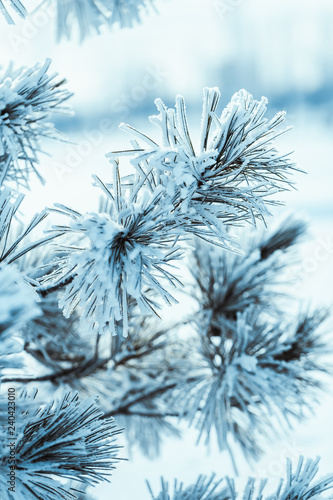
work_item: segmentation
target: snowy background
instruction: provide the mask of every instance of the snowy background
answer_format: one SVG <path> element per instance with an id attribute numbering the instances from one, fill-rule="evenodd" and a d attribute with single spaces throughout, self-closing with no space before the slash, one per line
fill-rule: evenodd
<path id="1" fill-rule="evenodd" d="M 222 92 L 222 104 L 226 104 L 235 91 L 245 88 L 259 99 L 263 95 L 269 98 L 269 114 L 284 108 L 288 114 L 288 124 L 293 124 L 295 129 L 280 139 L 280 149 L 285 152 L 294 151 L 293 159 L 308 174 L 294 174 L 298 190 L 283 195 L 287 212 L 296 212 L 310 222 L 310 239 L 301 248 L 299 275 L 293 294 L 304 299 L 304 304 L 329 305 L 333 303 L 332 285 L 333 281 L 333 133 L 333 0 L 156 0 L 157 13 L 142 16 L 145 22 L 133 29 L 117 30 L 89 39 L 82 46 L 73 41 L 55 44 L 55 12 L 50 4 L 13 29 L 1 23 L 0 42 L 0 64 L 5 67 L 11 59 L 17 65 L 30 65 L 51 56 L 53 70 L 68 79 L 68 86 L 75 94 L 72 103 L 75 113 L 74 117 L 55 116 L 55 123 L 72 144 L 44 144 L 51 156 L 42 158 L 41 172 L 47 181 L 45 187 L 35 182 L 32 194 L 27 195 L 24 206 L 27 216 L 55 201 L 68 203 L 74 208 L 90 210 L 96 207 L 96 188 L 91 187 L 91 174 L 96 173 L 104 180 L 109 180 L 111 172 L 105 153 L 127 146 L 128 137 L 117 130 L 118 124 L 124 121 L 152 135 L 155 131 L 146 118 L 155 113 L 154 99 L 159 96 L 171 107 L 178 92 L 185 97 L 194 136 L 199 132 L 203 86 L 218 86 Z M 219 476 L 233 473 L 228 456 L 195 444 L 195 433 L 184 428 L 183 440 L 167 440 L 160 458 L 151 462 L 135 451 L 129 461 L 118 465 L 111 484 L 94 489 L 93 495 L 99 499 L 133 500 L 149 498 L 145 482 L 147 478 L 157 490 L 160 474 L 171 480 L 176 476 L 187 484 L 201 474 L 215 472 Z M 268 447 L 266 457 L 252 469 L 239 457 L 241 476 L 253 475 L 277 478 L 284 474 L 286 456 L 296 459 L 301 453 L 309 457 L 321 456 L 321 473 L 332 472 L 333 454 L 332 420 L 333 406 L 333 386 L 305 423 L 273 447 Z M 31 12 L 36 2 L 30 2 Z"/>

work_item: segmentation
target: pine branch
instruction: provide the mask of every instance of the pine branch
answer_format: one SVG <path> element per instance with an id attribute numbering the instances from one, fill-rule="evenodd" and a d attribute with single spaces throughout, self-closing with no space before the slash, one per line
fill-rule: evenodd
<path id="1" fill-rule="evenodd" d="M 72 247 L 66 244 L 61 247 L 62 257 L 54 262 L 57 270 L 45 277 L 41 290 L 62 288 L 66 282 L 60 303 L 67 318 L 80 305 L 83 309 L 83 318 L 101 333 L 108 328 L 115 334 L 114 324 L 123 320 L 123 334 L 128 332 L 128 300 L 135 299 L 143 314 L 155 312 L 156 301 L 152 301 L 147 293 L 148 288 L 167 303 L 176 302 L 165 285 L 175 287 L 179 282 L 170 270 L 171 262 L 182 256 L 177 246 L 179 240 L 187 239 L 190 232 L 229 249 L 233 242 L 224 224 L 236 224 L 246 212 L 245 220 L 263 217 L 266 210 L 264 202 L 260 201 L 260 192 L 264 198 L 274 189 L 282 189 L 289 173 L 295 167 L 287 160 L 279 157 L 271 142 L 278 134 L 276 129 L 283 119 L 281 113 L 270 122 L 263 118 L 266 100 L 258 102 L 243 91 L 236 95 L 219 120 L 215 113 L 219 93 L 214 88 L 205 92 L 200 155 L 196 158 L 188 130 L 183 98 L 176 98 L 176 114 L 168 113 L 161 101 L 156 102 L 161 114 L 157 121 L 163 132 L 163 144 L 161 148 L 148 137 L 129 127 L 129 132 L 149 145 L 147 149 L 122 152 L 133 156 L 132 162 L 137 174 L 121 179 L 115 153 L 109 155 L 113 165 L 113 183 L 107 186 L 95 177 L 95 181 L 104 192 L 106 199 L 99 214 L 94 213 L 82 214 L 60 205 L 54 210 L 72 219 L 71 225 L 54 228 L 58 235 L 77 235 L 78 242 L 85 245 Z M 236 194 L 233 208 L 228 210 L 226 200 L 219 198 L 229 190 L 229 183 Z M 218 124 L 215 132 L 210 131 L 213 122 Z M 212 190 L 216 193 L 213 200 L 207 196 Z"/>
<path id="2" fill-rule="evenodd" d="M 97 361 L 95 357 L 94 358 L 90 358 L 79 364 L 74 366 L 44 375 L 30 377 L 26 376 L 20 377 L 13 376 L 4 377 L 2 380 L 3 383 L 22 383 L 47 382 L 51 382 L 60 385 L 66 383 L 95 374 L 100 369 L 105 367 L 110 362 L 111 358 L 99 359 Z"/>
<path id="3" fill-rule="evenodd" d="M 134 150 L 118 151 L 108 154 L 111 160 L 128 156 L 143 184 L 154 190 L 156 185 L 162 185 L 168 194 L 174 198 L 174 208 L 178 223 L 182 223 L 188 232 L 221 245 L 229 247 L 234 244 L 226 230 L 226 226 L 237 224 L 241 221 L 255 222 L 256 217 L 262 219 L 268 214 L 266 204 L 276 202 L 268 200 L 271 195 L 284 190 L 292 185 L 288 177 L 295 167 L 287 157 L 279 154 L 275 147 L 274 141 L 282 133 L 279 129 L 285 117 L 285 113 L 279 113 L 269 122 L 265 117 L 267 100 L 255 101 L 252 96 L 243 90 L 236 93 L 219 118 L 216 111 L 220 96 L 219 90 L 206 88 L 204 92 L 204 99 L 200 142 L 197 153 L 194 147 L 189 133 L 184 98 L 177 96 L 175 110 L 167 108 L 159 98 L 155 101 L 159 112 L 158 116 L 151 117 L 151 121 L 160 128 L 162 137 L 160 144 L 128 125 L 121 125 L 122 129 L 133 137 Z"/>
<path id="4" fill-rule="evenodd" d="M 28 498 L 55 500 L 63 498 L 76 498 L 72 491 L 67 490 L 59 480 L 62 478 L 75 480 L 92 485 L 104 480 L 108 481 L 108 477 L 116 464 L 119 447 L 115 443 L 116 436 L 120 433 L 111 419 L 101 419 L 103 414 L 92 400 L 80 402 L 77 394 L 67 393 L 59 403 L 54 402 L 44 407 L 38 407 L 33 411 L 23 408 L 17 423 L 19 427 L 15 446 L 16 468 L 16 490 L 19 495 L 24 495 Z M 2 457 L 0 465 L 2 472 L 1 477 L 6 478 L 5 472 L 8 468 L 8 447 L 6 447 L 6 436 L 2 435 Z M 4 494 L 10 499 L 5 479 L 1 486 Z"/>
<path id="5" fill-rule="evenodd" d="M 0 111 L 0 173 L 5 172 L 6 179 L 15 182 L 19 186 L 29 188 L 30 174 L 34 172 L 42 181 L 42 177 L 38 171 L 38 155 L 41 150 L 40 140 L 45 137 L 55 139 L 62 139 L 61 134 L 55 130 L 54 126 L 47 121 L 52 112 L 68 112 L 68 108 L 63 106 L 64 102 L 70 98 L 71 94 L 64 88 L 65 80 L 56 80 L 57 74 L 48 74 L 51 60 L 47 59 L 44 64 L 37 64 L 30 68 L 20 68 L 14 71 L 11 65 L 0 78 L 0 98 L 1 102 Z"/>
<path id="6" fill-rule="evenodd" d="M 322 385 L 318 378 L 318 373 L 328 371 L 322 359 L 331 349 L 320 332 L 321 326 L 328 315 L 319 311 L 302 319 L 297 325 L 276 323 L 271 325 L 262 321 L 259 310 L 249 308 L 233 322 L 220 318 L 219 328 L 212 337 L 209 324 L 204 317 L 200 320 L 197 314 L 197 330 L 202 342 L 197 345 L 197 352 L 190 354 L 193 360 L 201 359 L 201 369 L 197 368 L 197 375 L 192 384 L 179 385 L 175 390 L 180 392 L 178 398 L 173 399 L 197 428 L 199 433 L 199 439 L 205 435 L 208 443 L 214 430 L 220 449 L 229 449 L 229 440 L 231 436 L 237 442 L 248 459 L 259 458 L 262 452 L 262 440 L 271 441 L 292 426 L 293 419 L 303 420 L 306 409 L 311 411 L 318 397 L 318 392 Z M 278 423 L 274 424 L 270 415 L 275 415 Z"/>
<path id="7" fill-rule="evenodd" d="M 78 323 L 78 319 L 75 315 L 68 319 L 64 318 L 61 311 L 58 307 L 56 297 L 48 295 L 40 301 L 41 317 L 26 323 L 25 327 L 20 330 L 26 352 L 32 355 L 47 367 L 53 367 L 53 372 L 41 376 L 5 377 L 2 381 L 8 383 L 52 382 L 57 385 L 68 384 L 74 389 L 82 378 L 82 389 L 84 386 L 84 379 L 98 376 L 99 371 L 104 374 L 107 367 L 109 371 L 109 381 L 113 380 L 111 375 L 121 368 L 136 370 L 144 369 L 143 364 L 156 353 L 161 352 L 167 346 L 166 335 L 166 329 L 156 330 L 146 317 L 136 316 L 135 309 L 131 308 L 131 319 L 128 337 L 115 337 L 110 356 L 99 357 L 98 348 L 91 357 L 92 346 L 82 336 Z M 70 367 L 62 368 L 62 361 L 70 362 Z M 138 362 L 142 365 L 136 366 L 133 362 Z"/>
<path id="8" fill-rule="evenodd" d="M 147 481 L 148 488 L 150 492 L 152 500 L 226 500 L 230 498 L 228 487 L 221 488 L 222 481 L 215 481 L 215 476 L 214 473 L 211 477 L 199 476 L 196 483 L 186 488 L 185 489 L 183 483 L 179 483 L 175 480 L 172 494 L 168 482 L 161 478 L 161 484 L 162 490 L 158 496 L 154 495 L 149 483 Z M 171 493 L 171 497 L 169 493 Z"/>
<path id="9" fill-rule="evenodd" d="M 126 336 L 128 331 L 128 301 L 132 299 L 137 303 L 142 313 L 155 313 L 156 301 L 150 298 L 149 290 L 162 297 L 166 303 L 176 302 L 162 282 L 175 287 L 179 282 L 172 272 L 172 261 L 179 259 L 181 255 L 175 245 L 176 237 L 170 228 L 174 223 L 167 224 L 169 216 L 169 206 L 164 203 L 162 189 L 157 189 L 151 196 L 147 191 L 141 192 L 138 186 L 128 191 L 121 183 L 117 164 L 114 164 L 114 190 L 110 191 L 98 180 L 100 185 L 107 197 L 108 212 L 81 214 L 60 205 L 55 210 L 73 220 L 68 226 L 55 227 L 54 235 L 76 235 L 81 246 L 76 247 L 65 245 L 60 247 L 62 256 L 54 261 L 55 271 L 46 276 L 42 284 L 41 292 L 48 288 L 54 289 L 69 281 L 69 285 L 65 286 L 59 303 L 68 318 L 79 305 L 83 308 L 82 319 L 101 332 L 107 328 L 115 333 L 115 323 L 123 320 L 123 335 Z"/>
<path id="10" fill-rule="evenodd" d="M 237 254 L 228 252 L 197 242 L 190 268 L 191 273 L 194 279 L 194 286 L 190 288 L 190 294 L 195 296 L 199 307 L 209 315 L 211 325 L 209 335 L 213 336 L 216 329 L 219 336 L 218 329 L 219 319 L 234 321 L 239 313 L 244 312 L 248 307 L 255 306 L 273 315 L 279 311 L 279 297 L 283 298 L 287 291 L 283 293 L 283 285 L 289 284 L 289 276 L 285 273 L 293 262 L 293 248 L 306 233 L 306 224 L 289 216 L 288 220 L 283 220 L 274 231 L 266 231 L 262 234 L 256 232 L 243 234 L 242 239 L 243 254 Z M 289 291 L 289 286 L 284 288 Z"/>
<path id="11" fill-rule="evenodd" d="M 115 415 L 127 415 L 131 407 L 140 403 L 147 400 L 152 400 L 157 396 L 162 395 L 169 391 L 177 386 L 177 382 L 170 382 L 168 383 L 156 383 L 154 387 L 147 390 L 140 391 L 136 394 L 129 394 L 128 398 L 123 398 L 125 399 L 121 403 L 110 410 L 105 414 L 105 418 Z M 131 410 L 132 414 L 134 414 L 136 410 Z"/>
<path id="12" fill-rule="evenodd" d="M 45 297 L 48 295 L 58 291 L 70 284 L 71 284 L 74 278 L 74 274 L 73 276 L 70 276 L 62 281 L 53 286 L 39 286 L 38 290 L 39 294 L 43 297 Z"/>
<path id="13" fill-rule="evenodd" d="M 294 472 L 290 460 L 287 461 L 287 472 L 286 479 L 280 483 L 276 491 L 273 495 L 263 496 L 267 487 L 267 479 L 259 481 L 249 478 L 242 494 L 236 492 L 234 481 L 228 478 L 218 481 L 215 480 L 215 474 L 208 478 L 204 476 L 200 476 L 195 484 L 185 488 L 183 484 L 175 481 L 172 493 L 168 483 L 162 478 L 162 490 L 156 497 L 148 483 L 148 486 L 152 500 L 237 500 L 241 498 L 244 500 L 281 500 L 300 499 L 309 500 L 313 498 L 319 500 L 325 498 L 322 493 L 333 488 L 333 474 L 326 476 L 325 478 L 314 481 L 319 469 L 318 464 L 320 459 L 313 460 L 309 459 L 306 461 L 301 456 Z"/>
<path id="14" fill-rule="evenodd" d="M 0 186 L 0 266 L 4 268 L 9 265 L 12 270 L 15 265 L 19 267 L 23 279 L 30 284 L 36 286 L 38 283 L 26 274 L 21 266 L 23 262 L 30 253 L 39 249 L 45 245 L 50 241 L 55 239 L 58 235 L 54 234 L 48 235 L 33 241 L 30 234 L 44 221 L 47 216 L 46 210 L 36 214 L 28 224 L 17 224 L 17 214 L 24 196 L 13 192 L 9 188 Z"/>

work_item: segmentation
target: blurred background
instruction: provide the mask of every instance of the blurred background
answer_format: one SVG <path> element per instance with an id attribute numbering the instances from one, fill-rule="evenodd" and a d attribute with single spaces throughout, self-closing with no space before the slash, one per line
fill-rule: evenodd
<path id="1" fill-rule="evenodd" d="M 287 110 L 287 125 L 294 125 L 294 130 L 281 137 L 280 148 L 284 153 L 293 152 L 293 159 L 305 173 L 294 173 L 297 190 L 282 194 L 285 208 L 274 209 L 274 214 L 296 213 L 309 221 L 310 232 L 308 242 L 302 244 L 295 295 L 303 298 L 305 304 L 332 306 L 333 300 L 333 164 L 333 0 L 166 0 L 155 0 L 156 11 L 152 9 L 142 15 L 142 24 L 130 29 L 106 31 L 79 44 L 76 38 L 69 42 L 56 43 L 56 23 L 54 6 L 51 1 L 34 13 L 34 7 L 40 2 L 30 1 L 31 17 L 12 28 L 1 22 L 0 43 L 0 65 L 5 68 L 11 60 L 15 66 L 31 65 L 48 57 L 52 59 L 51 69 L 67 79 L 69 88 L 75 94 L 71 101 L 75 116 L 56 115 L 53 120 L 68 142 L 43 144 L 49 155 L 41 159 L 41 171 L 46 181 L 45 187 L 36 181 L 31 194 L 27 193 L 24 208 L 27 216 L 57 200 L 80 210 L 95 210 L 97 203 L 96 188 L 91 186 L 91 174 L 98 174 L 105 182 L 110 179 L 111 171 L 105 153 L 127 147 L 129 138 L 118 130 L 118 125 L 124 121 L 153 137 L 156 132 L 147 117 L 155 113 L 154 99 L 160 96 L 167 105 L 173 106 L 176 94 L 182 94 L 186 99 L 190 126 L 195 138 L 199 133 L 203 86 L 218 86 L 222 93 L 221 109 L 238 89 L 244 88 L 258 99 L 263 95 L 269 99 L 268 116 L 281 109 Z M 185 428 L 182 440 L 169 440 L 165 443 L 160 457 L 152 461 L 133 451 L 129 461 L 121 463 L 115 472 L 111 483 L 94 489 L 93 494 L 98 499 L 132 500 L 149 498 L 145 482 L 147 478 L 157 492 L 160 475 L 172 480 L 176 476 L 187 484 L 201 474 L 215 473 L 220 476 L 233 473 L 229 458 L 212 447 L 209 453 L 204 445 L 195 446 L 196 433 Z M 333 406 L 333 386 L 305 423 L 299 426 L 283 441 L 268 449 L 265 458 L 252 469 L 240 456 L 240 474 L 277 478 L 284 474 L 286 457 L 296 460 L 299 454 L 311 457 L 321 456 L 321 470 L 323 474 L 332 472 L 333 454 L 332 420 Z"/>

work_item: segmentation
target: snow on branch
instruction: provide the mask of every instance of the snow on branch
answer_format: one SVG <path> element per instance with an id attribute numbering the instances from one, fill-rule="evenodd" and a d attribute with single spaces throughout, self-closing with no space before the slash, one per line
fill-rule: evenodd
<path id="1" fill-rule="evenodd" d="M 155 101 L 160 115 L 149 118 L 161 130 L 161 140 L 157 142 L 138 130 L 124 124 L 120 127 L 133 137 L 133 149 L 110 153 L 108 158 L 113 159 L 124 156 L 129 156 L 132 164 L 147 187 L 162 185 L 168 194 L 176 200 L 175 209 L 178 219 L 182 221 L 187 231 L 203 238 L 213 239 L 218 243 L 227 243 L 230 238 L 226 232 L 226 225 L 247 221 L 254 222 L 257 217 L 262 219 L 268 214 L 267 205 L 277 203 L 276 199 L 271 196 L 291 187 L 290 175 L 295 167 L 288 157 L 279 153 L 275 146 L 276 138 L 289 129 L 280 129 L 286 115 L 282 111 L 270 120 L 264 117 L 266 111 L 267 99 L 256 100 L 244 90 L 237 92 L 219 117 L 217 107 L 221 93 L 215 88 L 205 88 L 199 146 L 195 148 L 191 139 L 184 100 L 182 96 L 177 96 L 175 109 L 168 109 L 159 98 Z"/>
<path id="2" fill-rule="evenodd" d="M 6 187 L 0 188 L 0 265 L 4 266 L 17 264 L 21 262 L 24 257 L 32 251 L 44 245 L 56 236 L 49 234 L 35 240 L 31 239 L 31 234 L 39 224 L 41 224 L 47 216 L 47 211 L 44 210 L 33 217 L 30 222 L 24 225 L 18 222 L 18 211 L 24 198 L 23 195 L 18 194 Z M 36 286 L 38 283 L 31 279 L 22 272 L 26 281 L 31 283 Z"/>
<path id="3" fill-rule="evenodd" d="M 92 399 L 80 402 L 77 394 L 66 393 L 61 401 L 42 406 L 35 405 L 35 410 L 28 406 L 27 412 L 23 401 L 18 401 L 18 405 L 22 404 L 22 410 L 17 420 L 18 430 L 18 436 L 15 449 L 16 461 L 16 489 L 15 498 L 21 499 L 38 499 L 59 500 L 64 498 L 69 500 L 77 498 L 74 491 L 68 491 L 63 480 L 75 480 L 92 486 L 102 481 L 107 481 L 118 460 L 119 447 L 116 443 L 117 436 L 120 432 L 112 419 L 102 419 L 103 413 Z M 1 437 L 0 488 L 4 495 L 4 500 L 12 500 L 6 484 L 6 472 L 8 468 L 8 454 L 7 437 L 4 433 Z"/>
<path id="4" fill-rule="evenodd" d="M 29 321 L 40 315 L 41 311 L 37 304 L 39 298 L 32 286 L 32 282 L 25 274 L 20 272 L 15 262 L 20 256 L 29 251 L 34 245 L 18 248 L 23 240 L 38 223 L 44 218 L 45 214 L 35 217 L 28 227 L 21 234 L 13 236 L 13 221 L 18 210 L 23 197 L 18 194 L 15 198 L 9 188 L 0 188 L 0 359 L 0 372 L 7 366 L 13 368 L 20 366 L 20 362 L 15 358 L 10 355 L 22 351 L 22 347 L 12 336 Z M 43 239 L 38 242 L 42 245 Z"/>
<path id="5" fill-rule="evenodd" d="M 296 419 L 301 420 L 313 407 L 313 403 L 318 401 L 318 390 L 322 387 L 317 374 L 327 369 L 321 357 L 328 353 L 329 349 L 317 331 L 327 317 L 318 312 L 295 324 L 270 324 L 263 322 L 257 310 L 249 308 L 246 312 L 238 315 L 235 323 L 220 321 L 220 334 L 210 338 L 207 334 L 207 324 L 198 321 L 197 326 L 201 341 L 198 347 L 198 352 L 201 359 L 201 371 L 198 367 L 196 380 L 191 384 L 186 384 L 179 390 L 179 399 L 182 403 L 184 413 L 197 428 L 199 432 L 199 439 L 205 435 L 208 442 L 214 430 L 220 450 L 227 449 L 233 455 L 230 447 L 231 439 L 238 443 L 247 458 L 259 458 L 263 448 L 263 437 L 266 441 L 272 441 L 292 426 Z"/>
<path id="6" fill-rule="evenodd" d="M 0 351 L 2 368 L 7 365 L 14 368 L 14 360 L 6 355 L 23 350 L 13 338 L 8 339 L 8 335 L 16 334 L 37 317 L 42 315 L 42 311 L 37 303 L 40 299 L 34 288 L 38 283 L 28 274 L 23 262 L 28 254 L 53 239 L 54 235 L 47 235 L 35 240 L 31 240 L 31 232 L 47 217 L 45 211 L 35 215 L 31 221 L 25 225 L 20 224 L 17 219 L 17 214 L 23 199 L 22 195 L 15 194 L 7 187 L 0 187 Z"/>
<path id="7" fill-rule="evenodd" d="M 41 312 L 37 306 L 38 296 L 31 286 L 31 280 L 15 267 L 15 262 L 26 253 L 33 249 L 36 246 L 41 245 L 50 239 L 49 236 L 33 243 L 22 246 L 22 243 L 34 228 L 44 219 L 46 214 L 42 213 L 35 216 L 28 226 L 18 234 L 16 228 L 13 227 L 15 218 L 23 198 L 21 195 L 14 195 L 10 189 L 5 187 L 0 188 L 0 271 L 1 275 L 0 286 L 0 327 L 0 332 L 8 329 L 17 328 L 36 316 Z"/>
<path id="8" fill-rule="evenodd" d="M 183 98 L 177 98 L 175 111 L 169 110 L 158 100 L 159 117 L 152 117 L 162 130 L 162 146 L 127 125 L 123 127 L 147 147 L 141 148 L 134 140 L 135 150 L 109 154 L 114 173 L 112 182 L 106 185 L 94 178 L 106 195 L 106 206 L 98 213 L 81 214 L 65 207 L 59 207 L 57 211 L 72 218 L 71 225 L 58 227 L 58 234 L 77 235 L 79 245 L 61 247 L 62 256 L 55 264 L 58 268 L 46 277 L 40 290 L 46 293 L 49 288 L 64 288 L 59 304 L 67 317 L 79 306 L 83 308 L 83 317 L 102 330 L 106 326 L 114 332 L 114 323 L 123 320 L 124 334 L 128 329 L 128 297 L 134 298 L 143 313 L 156 312 L 156 299 L 147 297 L 148 288 L 169 303 L 175 302 L 167 287 L 175 287 L 179 283 L 170 269 L 171 262 L 182 257 L 177 246 L 179 241 L 187 240 L 194 235 L 228 249 L 235 247 L 235 241 L 227 230 L 229 224 L 237 225 L 240 220 L 255 221 L 256 217 L 262 218 L 267 214 L 265 197 L 289 186 L 288 175 L 294 167 L 290 160 L 279 155 L 272 142 L 280 133 L 277 129 L 283 120 L 283 112 L 270 121 L 262 117 L 266 109 L 266 100 L 256 101 L 244 91 L 238 92 L 219 119 L 215 113 L 220 94 L 216 89 L 205 89 L 201 137 L 199 153 L 195 153 L 189 133 Z M 119 174 L 118 155 L 129 155 L 136 173 L 122 178 Z"/>
<path id="9" fill-rule="evenodd" d="M 249 306 L 257 306 L 271 313 L 279 308 L 284 289 L 282 285 L 290 282 L 290 275 L 287 274 L 295 260 L 293 249 L 306 234 L 307 228 L 305 223 L 292 217 L 282 220 L 276 228 L 262 233 L 254 232 L 242 233 L 242 244 L 243 254 L 228 252 L 197 242 L 190 269 L 194 279 L 194 285 L 191 291 L 196 297 L 199 307 L 204 310 L 210 315 L 211 335 L 214 335 L 214 325 L 222 315 L 224 320 L 235 320 L 238 312 L 244 312 Z"/>
<path id="10" fill-rule="evenodd" d="M 171 261 L 179 259 L 180 254 L 175 243 L 175 235 L 171 229 L 175 225 L 173 219 L 169 222 L 171 206 L 165 203 L 163 188 L 157 188 L 152 194 L 147 190 L 142 191 L 137 186 L 130 190 L 121 184 L 117 165 L 115 165 L 114 178 L 114 187 L 112 192 L 98 180 L 100 186 L 106 195 L 106 212 L 81 214 L 62 206 L 55 209 L 72 220 L 68 226 L 63 225 L 55 228 L 56 234 L 78 235 L 78 243 L 75 247 L 64 244 L 60 246 L 61 257 L 53 263 L 57 266 L 54 272 L 46 276 L 44 283 L 50 282 L 55 287 L 67 282 L 59 302 L 67 318 L 79 305 L 82 309 L 82 318 L 89 321 L 92 327 L 95 323 L 102 330 L 107 326 L 114 332 L 116 321 L 124 320 L 123 332 L 126 336 L 128 329 L 128 297 L 134 299 L 143 313 L 155 312 L 156 302 L 146 290 L 152 290 L 168 303 L 176 302 L 165 287 L 163 281 L 175 288 L 178 281 L 172 272 Z"/>
<path id="11" fill-rule="evenodd" d="M 40 141 L 43 137 L 60 139 L 61 135 L 48 120 L 51 112 L 68 112 L 68 108 L 62 105 L 71 95 L 69 91 L 64 88 L 65 80 L 57 80 L 57 74 L 49 74 L 49 68 L 51 60 L 47 59 L 44 64 L 37 64 L 30 68 L 20 68 L 15 71 L 11 65 L 0 77 L 0 174 L 22 186 L 28 187 L 30 173 L 34 173 L 42 180 L 37 168 L 38 164 L 38 154 L 41 150 Z"/>
<path id="12" fill-rule="evenodd" d="M 157 452 L 162 434 L 175 434 L 176 427 L 169 425 L 168 417 L 185 418 L 197 427 L 200 438 L 216 434 L 220 448 L 231 451 L 236 441 L 248 458 L 258 458 L 262 452 L 264 439 L 270 441 L 279 433 L 287 431 L 296 419 L 301 420 L 317 399 L 321 385 L 318 380 L 318 373 L 327 369 L 322 359 L 330 349 L 323 336 L 322 328 L 327 314 L 321 310 L 301 313 L 297 319 L 289 318 L 277 299 L 283 273 L 292 260 L 293 248 L 304 234 L 305 224 L 290 218 L 272 231 L 244 238 L 244 254 L 236 255 L 208 243 L 198 244 L 190 268 L 195 279 L 194 288 L 198 306 L 191 318 L 176 326 L 168 332 L 142 314 L 138 308 L 140 295 L 129 293 L 132 278 L 136 283 L 140 278 L 141 256 L 156 255 L 154 246 L 151 254 L 143 245 L 155 245 L 159 241 L 155 231 L 161 231 L 166 249 L 177 240 L 179 227 L 170 216 L 170 207 L 154 202 L 156 194 L 165 193 L 161 187 L 141 192 L 142 183 L 121 183 L 116 163 L 112 189 L 97 181 L 105 195 L 100 212 L 83 215 L 59 204 L 53 209 L 69 219 L 68 225 L 56 226 L 50 234 L 60 234 L 64 240 L 58 248 L 60 254 L 51 273 L 43 277 L 44 283 L 39 289 L 43 314 L 22 330 L 23 340 L 31 343 L 32 354 L 53 371 L 35 379 L 67 384 L 88 394 L 100 393 L 108 415 L 120 415 L 130 441 L 138 444 L 150 455 Z M 101 335 L 110 317 L 118 289 L 126 292 L 126 301 L 120 293 L 118 299 L 120 319 L 114 316 L 113 320 L 118 329 L 118 336 L 111 338 L 111 354 L 107 336 Z M 85 337 L 75 338 L 77 317 L 83 310 L 85 323 L 93 324 L 101 313 L 100 323 Z M 182 342 L 178 332 L 179 327 L 186 324 L 192 328 L 190 342 Z M 155 291 L 151 281 L 141 290 L 155 308 Z M 56 319 L 60 313 L 56 303 L 57 294 L 67 314 L 73 311 L 71 319 Z M 55 332 L 53 340 L 47 326 L 56 323 L 62 326 L 64 332 Z M 166 226 L 164 208 L 173 222 Z M 33 382 L 32 377 L 15 381 Z M 158 249 L 158 259 L 164 250 L 163 246 Z M 48 281 L 53 292 L 48 292 Z"/>
<path id="13" fill-rule="evenodd" d="M 178 345 L 173 348 L 171 340 L 168 336 L 169 328 L 161 328 L 154 317 L 140 315 L 137 307 L 130 301 L 128 337 L 116 336 L 112 338 L 112 348 L 109 352 L 109 338 L 105 339 L 97 334 L 96 338 L 83 330 L 75 313 L 69 319 L 65 319 L 57 306 L 56 293 L 41 297 L 40 306 L 43 314 L 22 328 L 21 333 L 26 352 L 52 371 L 44 375 L 31 376 L 5 377 L 4 382 L 18 382 L 27 385 L 48 381 L 57 386 L 65 384 L 87 396 L 98 394 L 101 406 L 108 414 L 116 417 L 118 424 L 126 429 L 124 436 L 130 447 L 138 446 L 146 456 L 153 457 L 158 456 L 162 442 L 166 436 L 180 436 L 178 422 L 171 422 L 168 417 L 178 415 L 172 407 L 158 396 L 176 385 L 175 354 L 179 352 Z M 168 372 L 169 357 L 173 359 L 170 375 Z"/>
<path id="14" fill-rule="evenodd" d="M 230 498 L 230 489 L 226 486 L 221 487 L 222 480 L 218 481 L 215 481 L 215 475 L 210 476 L 212 477 L 199 476 L 195 484 L 188 487 L 184 487 L 183 483 L 179 483 L 176 479 L 173 488 L 170 488 L 169 483 L 162 478 L 161 481 L 161 485 L 162 489 L 158 496 L 155 496 L 148 482 L 148 486 L 152 500 L 226 500 Z"/>
<path id="15" fill-rule="evenodd" d="M 170 488 L 168 483 L 162 478 L 162 489 L 158 496 L 154 495 L 148 483 L 148 485 L 152 500 L 237 500 L 241 498 L 243 500 L 284 500 L 297 499 L 301 498 L 305 500 L 315 499 L 320 500 L 326 498 L 321 494 L 333 488 L 333 474 L 320 479 L 316 479 L 319 469 L 318 465 L 319 459 L 314 460 L 310 459 L 306 460 L 301 456 L 299 459 L 295 470 L 293 470 L 291 462 L 287 460 L 287 472 L 286 479 L 281 481 L 276 491 L 272 494 L 265 494 L 268 480 L 255 481 L 253 478 L 249 478 L 244 490 L 240 495 L 236 490 L 234 481 L 228 478 L 216 482 L 214 474 L 209 478 L 202 476 L 199 477 L 196 483 L 188 487 L 184 487 L 184 485 L 175 481 L 174 487 Z"/>
<path id="16" fill-rule="evenodd" d="M 197 309 L 191 322 L 196 330 L 199 341 L 193 354 L 194 378 L 192 383 L 179 388 L 179 400 L 183 406 L 184 415 L 198 427 L 199 437 L 206 436 L 207 443 L 214 430 L 217 436 L 219 447 L 231 451 L 230 444 L 231 438 L 238 443 L 248 458 L 258 458 L 262 451 L 262 437 L 271 440 L 282 430 L 288 430 L 296 419 L 301 420 L 318 400 L 319 390 L 322 386 L 318 374 L 329 370 L 324 360 L 333 347 L 324 338 L 327 311 L 321 310 L 302 312 L 296 320 L 288 318 L 284 308 L 277 304 L 279 298 L 290 298 L 281 292 L 282 276 L 291 261 L 291 249 L 304 233 L 304 224 L 289 219 L 288 225 L 285 221 L 272 234 L 248 238 L 243 255 L 233 255 L 215 246 L 200 243 L 195 250 L 191 268 L 195 281 Z"/>

